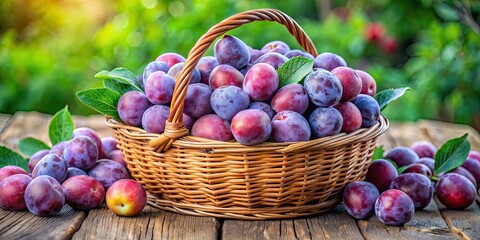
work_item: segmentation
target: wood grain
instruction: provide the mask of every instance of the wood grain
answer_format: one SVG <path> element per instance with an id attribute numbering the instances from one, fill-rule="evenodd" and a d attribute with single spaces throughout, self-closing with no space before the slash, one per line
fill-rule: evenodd
<path id="1" fill-rule="evenodd" d="M 10 120 L 11 116 L 6 114 L 0 114 L 0 134 L 1 134 L 3 130 L 7 125 L 9 120 Z"/>
<path id="2" fill-rule="evenodd" d="M 63 208 L 61 212 L 55 216 L 51 217 L 39 217 L 32 214 L 27 211 L 8 211 L 0 209 L 0 239 L 24 239 L 35 240 L 52 239 L 57 240 L 70 239 L 79 228 L 86 216 L 85 212 L 74 210 L 67 205 Z"/>
<path id="3" fill-rule="evenodd" d="M 217 239 L 219 224 L 216 219 L 208 217 L 197 217 L 182 215 L 166 212 L 147 206 L 142 213 L 134 217 L 119 217 L 109 210 L 104 204 L 101 208 L 91 210 L 78 232 L 73 237 L 73 239 Z"/>
<path id="4" fill-rule="evenodd" d="M 222 229 L 222 239 L 363 239 L 363 238 L 353 218 L 347 214 L 343 206 L 339 205 L 327 212 L 310 217 L 299 219 L 256 221 L 225 220 Z"/>
<path id="5" fill-rule="evenodd" d="M 43 114 L 35 112 L 18 112 L 12 116 L 7 127 L 3 131 L 0 137 L 0 142 L 6 146 L 16 151 L 19 151 L 17 145 L 19 140 L 29 136 L 34 137 L 43 141 L 49 144 L 48 131 L 48 125 L 51 115 Z"/>

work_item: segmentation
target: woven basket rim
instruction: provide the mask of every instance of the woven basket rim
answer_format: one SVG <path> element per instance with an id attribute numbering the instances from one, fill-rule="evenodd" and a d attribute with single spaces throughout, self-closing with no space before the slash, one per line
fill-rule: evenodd
<path id="1" fill-rule="evenodd" d="M 262 150 L 263 151 L 268 150 L 287 153 L 293 151 L 301 151 L 301 150 L 309 147 L 324 148 L 333 148 L 342 146 L 349 143 L 368 140 L 379 136 L 385 132 L 389 126 L 389 121 L 385 116 L 380 115 L 379 121 L 369 128 L 362 128 L 350 133 L 342 133 L 331 136 L 319 138 L 307 141 L 295 142 L 265 142 L 260 144 L 249 146 L 243 145 L 235 141 L 218 141 L 189 135 L 176 139 L 171 146 L 204 149 L 211 149 L 212 152 L 236 152 L 241 151 L 246 152 Z M 141 128 L 127 125 L 112 118 L 106 115 L 105 122 L 108 127 L 119 129 L 125 135 L 132 139 L 149 141 L 157 138 L 162 134 L 149 133 Z M 154 151 L 153 146 L 151 151 Z"/>

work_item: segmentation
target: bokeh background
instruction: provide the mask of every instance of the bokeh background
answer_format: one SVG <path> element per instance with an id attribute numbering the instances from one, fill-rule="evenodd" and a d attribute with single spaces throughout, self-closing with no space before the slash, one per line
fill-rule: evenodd
<path id="1" fill-rule="evenodd" d="M 410 86 L 412 90 L 400 99 L 388 106 L 384 113 L 391 120 L 414 120 L 425 118 L 472 125 L 480 130 L 480 1 L 474 0 L 354 0 L 274 0 L 116 0 L 1 0 L 0 5 L 0 113 L 12 114 L 18 111 L 37 111 L 51 114 L 68 104 L 72 114 L 86 115 L 95 113 L 80 103 L 75 96 L 76 91 L 101 85 L 101 80 L 94 78 L 95 73 L 121 66 L 125 67 L 137 74 L 141 74 L 145 65 L 163 52 L 176 52 L 186 56 L 198 38 L 216 23 L 229 16 L 244 10 L 267 7 L 280 9 L 294 18 L 304 29 L 314 42 L 319 52 L 327 51 L 337 53 L 345 58 L 349 66 L 368 71 L 377 81 L 378 89 Z M 255 22 L 229 32 L 255 48 L 260 48 L 269 41 L 280 40 L 287 42 L 293 48 L 300 48 L 283 26 L 269 22 Z M 212 55 L 211 48 L 207 55 Z"/>

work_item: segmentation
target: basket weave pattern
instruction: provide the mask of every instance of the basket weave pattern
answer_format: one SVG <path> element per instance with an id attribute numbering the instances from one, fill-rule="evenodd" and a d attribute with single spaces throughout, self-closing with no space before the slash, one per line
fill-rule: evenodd
<path id="1" fill-rule="evenodd" d="M 284 25 L 304 49 L 316 56 L 317 52 L 307 35 L 292 19 L 280 11 L 271 9 L 258 9 L 237 14 L 217 24 L 204 34 L 190 52 L 182 71 L 177 79 L 169 118 L 163 135 L 147 133 L 142 129 L 125 125 L 110 118 L 106 118 L 106 123 L 112 130 L 133 178 L 140 182 L 150 194 L 149 204 L 160 209 L 191 215 L 255 220 L 262 219 L 289 218 L 310 215 L 329 210 L 340 201 L 340 192 L 348 183 L 364 178 L 379 135 L 386 131 L 389 122 L 382 116 L 379 123 L 369 128 L 361 129 L 351 133 L 317 139 L 305 142 L 287 143 L 264 143 L 253 146 L 245 146 L 235 142 L 224 142 L 189 136 L 183 124 L 182 114 L 185 96 L 191 74 L 198 61 L 215 39 L 229 30 L 249 22 L 265 20 L 278 22 Z"/>

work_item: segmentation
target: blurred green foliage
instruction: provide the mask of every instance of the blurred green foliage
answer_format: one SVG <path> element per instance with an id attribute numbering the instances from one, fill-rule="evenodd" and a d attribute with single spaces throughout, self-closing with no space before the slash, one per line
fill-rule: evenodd
<path id="1" fill-rule="evenodd" d="M 478 29 L 480 1 L 395 0 L 359 1 L 335 0 L 272 1 L 196 0 L 31 0 L 8 0 L 0 2 L 0 113 L 13 113 L 20 110 L 53 113 L 68 103 L 73 114 L 87 114 L 94 113 L 75 98 L 76 91 L 101 85 L 101 81 L 94 78 L 94 74 L 102 70 L 123 66 L 140 75 L 144 66 L 163 52 L 177 52 L 186 56 L 197 40 L 212 26 L 227 17 L 242 11 L 257 8 L 276 8 L 293 17 L 304 29 L 315 44 L 319 52 L 334 52 L 344 57 L 350 66 L 368 71 L 377 81 L 378 89 L 408 86 L 413 89 L 386 109 L 385 113 L 391 120 L 414 120 L 420 118 L 431 118 L 471 124 L 480 118 L 480 39 Z M 300 48 L 282 25 L 267 22 L 255 22 L 229 32 L 255 48 L 260 48 L 266 43 L 273 40 L 283 40 L 293 48 Z M 384 34 L 394 41 L 393 45 L 385 45 L 381 42 L 368 40 L 367 30 L 371 23 L 380 23 L 384 28 Z M 206 55 L 213 54 L 210 48 Z"/>

